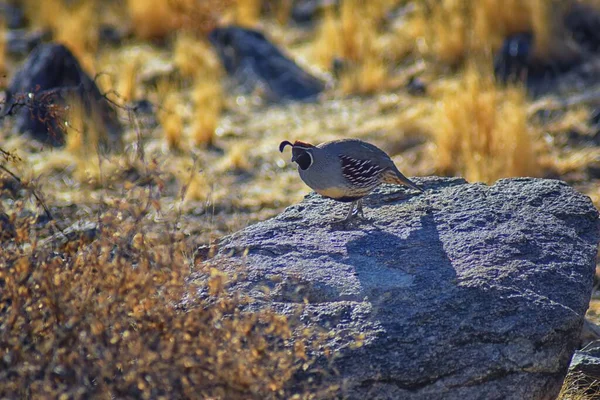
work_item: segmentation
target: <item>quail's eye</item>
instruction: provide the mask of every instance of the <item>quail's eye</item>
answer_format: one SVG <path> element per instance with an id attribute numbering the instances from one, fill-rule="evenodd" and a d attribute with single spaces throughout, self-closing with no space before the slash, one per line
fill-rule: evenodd
<path id="1" fill-rule="evenodd" d="M 312 163 L 312 158 L 308 152 L 305 152 L 301 154 L 296 158 L 296 162 L 302 170 L 306 170 Z"/>

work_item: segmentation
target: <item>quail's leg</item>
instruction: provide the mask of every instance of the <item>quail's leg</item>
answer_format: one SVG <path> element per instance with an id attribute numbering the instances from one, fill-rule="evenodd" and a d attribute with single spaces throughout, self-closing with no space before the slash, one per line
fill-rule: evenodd
<path id="1" fill-rule="evenodd" d="M 361 217 L 365 219 L 362 204 L 362 198 L 356 202 L 357 204 L 357 214 L 360 214 Z"/>
<path id="2" fill-rule="evenodd" d="M 344 218 L 341 222 L 347 223 L 353 219 L 358 215 L 359 215 L 363 218 L 364 218 L 364 214 L 362 204 L 362 199 L 358 199 L 358 200 L 352 202 L 348 213 L 345 219 Z"/>
<path id="3" fill-rule="evenodd" d="M 351 220 L 352 220 L 355 215 L 354 211 L 355 205 L 358 202 L 354 201 L 353 201 L 350 206 L 349 211 L 345 219 L 344 219 L 340 222 L 347 222 Z"/>

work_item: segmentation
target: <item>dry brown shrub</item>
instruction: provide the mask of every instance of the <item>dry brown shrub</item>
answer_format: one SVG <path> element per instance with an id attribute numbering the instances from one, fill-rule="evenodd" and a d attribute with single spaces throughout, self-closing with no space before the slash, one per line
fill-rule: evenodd
<path id="1" fill-rule="evenodd" d="M 310 346 L 307 338 L 292 338 L 292 326 L 286 318 L 271 311 L 243 312 L 246 300 L 227 291 L 228 278 L 216 268 L 209 270 L 206 282 L 196 286 L 186 283 L 192 267 L 184 255 L 190 252 L 176 234 L 153 235 L 143 228 L 143 222 L 153 209 L 161 209 L 152 190 L 139 188 L 130 198 L 109 202 L 97 222 L 97 230 L 65 240 L 59 232 L 54 240 L 39 241 L 35 218 L 23 212 L 23 200 L 9 214 L 16 231 L 13 237 L 3 242 L 0 259 L 0 362 L 0 398 L 190 398 L 249 399 L 289 398 L 294 394 L 288 386 L 293 374 L 312 365 L 305 352 Z M 181 306 L 182 296 L 186 293 L 205 293 L 204 300 L 197 300 L 185 307 Z M 311 397 L 307 392 L 298 394 L 301 399 Z"/>

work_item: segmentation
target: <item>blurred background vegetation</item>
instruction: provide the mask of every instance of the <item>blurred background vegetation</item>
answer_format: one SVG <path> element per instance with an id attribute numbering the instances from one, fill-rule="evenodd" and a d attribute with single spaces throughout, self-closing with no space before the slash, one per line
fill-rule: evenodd
<path id="1" fill-rule="evenodd" d="M 133 253 L 151 268 L 173 264 L 177 281 L 190 257 L 166 261 L 154 250 L 177 242 L 181 253 L 189 255 L 198 246 L 276 214 L 308 192 L 286 157 L 276 151 L 279 141 L 296 139 L 313 142 L 349 137 L 371 141 L 387 151 L 407 176 L 434 175 L 464 176 L 468 181 L 491 183 L 503 177 L 531 176 L 563 179 L 600 205 L 600 130 L 599 124 L 600 100 L 593 77 L 600 75 L 595 28 L 600 29 L 600 1 L 591 0 L 197 0 L 24 0 L 6 2 L 0 22 L 0 85 L 5 90 L 27 54 L 13 49 L 26 40 L 54 41 L 66 45 L 115 106 L 124 129 L 122 150 L 105 153 L 99 150 L 99 134 L 93 124 L 86 124 L 81 106 L 73 103 L 66 112 L 66 145 L 55 149 L 12 132 L 8 120 L 0 133 L 0 147 L 7 153 L 2 157 L 0 210 L 13 234 L 7 236 L 13 245 L 3 276 L 32 267 L 39 241 L 47 239 L 52 229 L 39 224 L 40 203 L 29 195 L 36 192 L 62 228 L 80 220 L 110 221 L 126 227 L 122 246 L 145 246 L 153 251 Z M 273 102 L 260 90 L 242 94 L 230 80 L 208 36 L 215 27 L 232 25 L 258 30 L 301 67 L 327 85 L 315 101 Z M 74 266 L 100 262 L 88 259 L 90 243 L 85 241 L 62 250 L 71 270 L 37 253 L 36 263 L 48 261 L 48 278 L 60 267 L 58 282 L 74 281 L 69 293 L 78 293 L 91 277 Z M 504 79 L 493 66 L 511 47 L 509 39 L 524 33 L 534 39 L 523 52 L 531 76 Z M 273 397 L 284 392 L 284 384 L 264 371 L 293 363 L 281 352 L 265 361 L 252 352 L 239 357 L 266 365 L 253 377 L 244 376 L 245 389 L 261 392 L 248 381 L 268 382 Z M 85 311 L 101 316 L 85 323 L 90 332 L 108 332 L 104 303 L 95 306 L 88 302 Z M 11 286 L 15 297 L 47 278 L 20 272 L 25 278 Z M 22 311 L 38 303 L 50 302 L 58 285 L 44 283 L 43 300 L 20 305 Z M 147 297 L 160 288 L 144 279 L 138 294 Z M 126 258 L 105 264 L 119 269 L 134 262 Z M 175 325 L 189 322 L 159 308 Z M 62 320 L 82 311 L 76 308 L 56 313 Z M 600 307 L 592 301 L 590 316 L 594 319 Z M 105 229 L 99 236 L 109 238 L 116 230 Z M 150 113 L 139 112 L 143 104 L 151 104 Z M 143 336 L 136 336 L 136 346 L 144 346 Z M 139 318 L 124 310 L 123 319 Z M 39 332 L 32 332 L 29 341 L 39 340 Z M 15 316 L 15 331 L 22 327 Z M 30 315 L 33 320 L 48 316 Z"/>
<path id="2" fill-rule="evenodd" d="M 502 177 L 523 176 L 562 177 L 600 202 L 596 186 L 587 184 L 596 176 L 585 172 L 599 160 L 596 146 L 585 146 L 594 135 L 594 104 L 555 105 L 570 93 L 564 91 L 543 96 L 531 96 L 525 83 L 500 84 L 494 74 L 494 61 L 509 36 L 525 32 L 533 34 L 535 44 L 526 57 L 553 65 L 576 57 L 563 21 L 573 1 L 532 0 L 528 1 L 397 1 L 310 1 L 210 0 L 80 1 L 49 0 L 42 2 L 25 0 L 15 3 L 24 12 L 26 30 L 48 32 L 48 37 L 67 46 L 115 103 L 126 106 L 145 99 L 158 106 L 154 114 L 160 125 L 144 134 L 146 152 L 166 162 L 162 165 L 181 186 L 187 184 L 186 200 L 230 204 L 234 207 L 273 208 L 295 201 L 306 191 L 274 151 L 274 144 L 284 138 L 320 141 L 342 137 L 359 137 L 376 142 L 392 154 L 408 175 L 460 175 L 471 181 L 491 183 Z M 242 97 L 228 86 L 222 66 L 207 37 L 213 27 L 233 24 L 259 30 L 306 70 L 328 83 L 328 88 L 314 104 L 267 104 L 257 92 Z M 64 202 L 85 201 L 100 173 L 98 157 L 88 157 L 94 146 L 93 134 L 81 132 L 68 135 L 65 150 L 41 153 L 24 165 L 36 176 L 52 171 L 69 174 L 75 181 L 55 191 Z M 5 73 L 4 87 L 22 59 L 4 54 L 0 66 Z M 106 174 L 124 167 L 122 153 L 104 159 Z M 3 139 L 5 150 L 23 149 L 22 139 L 7 135 Z M 124 141 L 127 146 L 137 134 L 129 114 L 120 112 L 130 134 Z M 298 17 L 304 2 L 314 7 Z M 77 127 L 77 112 L 71 112 L 72 126 Z M 570 139 L 574 135 L 583 136 L 579 144 Z M 583 2 L 593 9 L 595 1 Z M 551 117 L 539 117 L 557 110 Z M 6 49 L 7 34 L 1 46 Z M 240 190 L 229 190 L 233 184 Z"/>

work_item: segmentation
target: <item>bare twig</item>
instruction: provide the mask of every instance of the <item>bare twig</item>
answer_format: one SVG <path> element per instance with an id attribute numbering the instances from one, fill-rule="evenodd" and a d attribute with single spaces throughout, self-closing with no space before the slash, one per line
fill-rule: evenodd
<path id="1" fill-rule="evenodd" d="M 41 197 L 37 192 L 35 188 L 34 188 L 29 185 L 24 184 L 21 178 L 4 166 L 0 164 L 0 168 L 7 173 L 20 184 L 24 186 L 29 189 L 32 194 L 44 210 L 46 215 L 50 220 L 54 220 L 54 219 L 49 209 L 44 202 Z"/>

